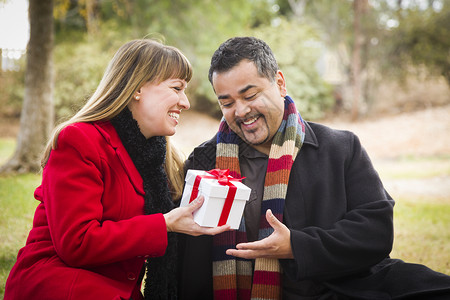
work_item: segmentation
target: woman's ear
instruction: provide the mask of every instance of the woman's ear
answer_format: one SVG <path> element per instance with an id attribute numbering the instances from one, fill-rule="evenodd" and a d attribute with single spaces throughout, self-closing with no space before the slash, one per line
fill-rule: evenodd
<path id="1" fill-rule="evenodd" d="M 140 100 L 141 96 L 141 89 L 137 90 L 134 94 L 134 96 L 133 96 L 135 100 Z"/>
<path id="2" fill-rule="evenodd" d="M 284 76 L 281 70 L 278 70 L 276 76 L 275 81 L 277 84 L 278 85 L 281 97 L 285 97 L 287 94 L 286 83 L 284 77 Z"/>

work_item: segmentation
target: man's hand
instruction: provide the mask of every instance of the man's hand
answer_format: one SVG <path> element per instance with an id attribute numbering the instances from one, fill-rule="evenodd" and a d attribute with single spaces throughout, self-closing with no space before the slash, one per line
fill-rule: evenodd
<path id="1" fill-rule="evenodd" d="M 243 258 L 249 259 L 262 258 L 275 258 L 279 259 L 294 258 L 290 242 L 290 230 L 274 216 L 269 208 L 266 212 L 266 219 L 274 231 L 271 235 L 261 240 L 253 242 L 237 244 L 235 249 L 228 249 L 225 254 Z"/>

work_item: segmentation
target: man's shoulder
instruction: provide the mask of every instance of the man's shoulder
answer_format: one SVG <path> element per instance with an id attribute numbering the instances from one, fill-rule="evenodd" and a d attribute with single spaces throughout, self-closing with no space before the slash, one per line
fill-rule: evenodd
<path id="1" fill-rule="evenodd" d="M 195 147 L 190 155 L 191 156 L 195 154 L 193 153 L 202 153 L 206 151 L 207 152 L 216 151 L 216 136 L 215 136 L 210 139 L 205 141 L 199 145 Z"/>
<path id="2" fill-rule="evenodd" d="M 308 145 L 313 147 L 318 150 L 327 152 L 330 151 L 337 155 L 337 153 L 350 153 L 355 150 L 355 146 L 359 147 L 360 143 L 358 138 L 353 132 L 346 130 L 339 129 L 335 129 L 331 127 L 326 125 L 313 122 L 306 122 L 306 135 L 304 143 L 304 147 Z"/>
<path id="3" fill-rule="evenodd" d="M 336 129 L 326 125 L 318 123 L 312 122 L 307 122 L 307 128 L 309 125 L 311 134 L 315 136 L 316 139 L 320 142 L 320 141 L 333 140 L 339 141 L 340 140 L 352 139 L 356 136 L 355 135 L 354 133 L 348 130 Z"/>
<path id="4" fill-rule="evenodd" d="M 185 163 L 185 168 L 206 169 L 211 169 L 211 166 L 215 166 L 216 152 L 216 135 L 212 138 L 204 142 L 198 146 L 194 148 L 194 149 L 189 156 Z"/>

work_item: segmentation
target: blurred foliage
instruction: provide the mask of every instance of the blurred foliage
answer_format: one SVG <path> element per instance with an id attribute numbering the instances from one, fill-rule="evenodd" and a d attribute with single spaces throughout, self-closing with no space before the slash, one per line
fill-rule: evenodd
<path id="1" fill-rule="evenodd" d="M 87 36 L 76 32 L 65 32 L 63 38 L 59 37 L 58 43 L 54 50 L 55 70 L 54 102 L 57 115 L 57 119 L 70 117 L 82 106 L 87 99 L 95 90 L 109 61 L 113 56 L 115 49 L 104 45 L 101 39 L 95 39 L 89 40 Z M 76 43 L 72 42 L 77 39 Z"/>
<path id="2" fill-rule="evenodd" d="M 411 65 L 427 72 L 427 75 L 436 76 L 443 76 L 450 86 L 450 3 L 447 1 L 442 1 L 442 6 L 437 9 L 429 5 L 426 9 L 415 7 L 404 9 L 397 8 L 397 13 L 399 25 L 388 34 L 389 42 L 386 49 L 386 64 L 383 65 L 384 69 L 388 69 L 395 76 L 403 78 L 407 75 Z"/>
<path id="3" fill-rule="evenodd" d="M 388 81 L 393 81 L 404 83 L 409 78 L 414 77 L 434 79 L 444 77 L 450 86 L 450 19 L 450 2 L 445 0 L 398 0 L 394 1 L 376 0 L 358 0 L 367 2 L 361 22 L 363 35 L 361 58 L 361 79 L 363 83 L 363 92 L 365 103 L 368 108 L 377 100 L 375 96 L 379 84 Z M 328 51 L 336 53 L 348 82 L 343 82 L 344 88 L 350 84 L 352 79 L 351 68 L 351 60 L 354 42 L 352 0 L 279 0 L 280 13 L 290 18 L 295 18 L 314 27 L 320 34 L 321 39 Z M 294 15 L 289 3 L 299 3 L 304 2 L 304 11 L 302 15 Z"/>
<path id="4" fill-rule="evenodd" d="M 155 38 L 181 49 L 190 60 L 194 68 L 194 76 L 188 87 L 188 95 L 193 108 L 217 117 L 221 114 L 207 76 L 211 56 L 220 43 L 233 36 L 253 35 L 264 39 L 272 48 L 286 77 L 288 92 L 298 104 L 299 109 L 306 119 L 317 119 L 329 111 L 333 104 L 332 92 L 335 87 L 325 83 L 318 74 L 318 63 L 326 51 L 335 53 L 339 58 L 345 81 L 351 82 L 351 56 L 353 41 L 353 18 L 352 1 L 348 0 L 253 0 L 249 1 L 233 0 L 164 0 L 160 1 L 134 0 L 55 0 L 54 14 L 56 39 L 54 52 L 55 70 L 55 89 L 54 94 L 57 119 L 67 117 L 80 107 L 96 87 L 113 53 L 126 41 L 138 38 Z M 365 37 L 362 52 L 362 66 L 364 77 L 364 91 L 366 102 L 371 102 L 371 91 L 375 89 L 377 81 L 385 79 L 390 74 L 399 78 L 406 77 L 412 65 L 419 66 L 428 73 L 446 77 L 449 82 L 450 4 L 443 0 L 425 1 L 400 1 L 370 0 L 364 15 L 362 24 Z M 3 114 L 18 115 L 23 97 L 23 70 L 16 72 L 2 72 L 0 104 Z M 305 2 L 304 9 L 300 14 L 292 10 L 291 3 Z M 432 4 L 427 6 L 418 6 L 418 2 Z"/>
<path id="5" fill-rule="evenodd" d="M 290 48 L 293 54 L 289 57 L 304 57 L 280 63 L 292 87 L 291 94 L 309 118 L 318 118 L 330 99 L 328 88 L 319 78 L 314 65 L 319 55 L 309 55 L 318 51 L 313 51 L 303 43 L 293 41 L 318 39 L 313 29 L 308 26 L 284 21 L 282 25 L 272 26 L 272 20 L 277 17 L 277 12 L 273 5 L 274 1 L 266 0 L 242 1 L 238 0 L 220 1 L 201 0 L 189 1 L 184 0 L 166 1 L 157 1 L 149 5 L 148 1 L 140 0 L 133 1 L 117 0 L 96 3 L 101 24 L 97 32 L 89 31 L 85 15 L 81 13 L 86 6 L 86 1 L 57 0 L 55 7 L 57 41 L 55 51 L 55 62 L 57 77 L 55 88 L 55 100 L 58 117 L 65 117 L 69 115 L 82 104 L 84 99 L 94 90 L 112 53 L 123 43 L 130 39 L 146 37 L 161 39 L 166 43 L 180 48 L 194 66 L 194 76 L 189 85 L 188 94 L 193 108 L 210 114 L 217 117 L 221 115 L 216 99 L 207 77 L 211 56 L 220 43 L 235 35 L 261 35 L 275 49 L 281 41 L 287 46 L 277 55 L 281 59 Z M 283 41 L 273 38 L 280 32 L 286 31 L 286 36 Z"/>
<path id="6" fill-rule="evenodd" d="M 316 64 L 323 50 L 319 35 L 311 26 L 294 21 L 288 21 L 284 18 L 280 18 L 278 26 L 266 26 L 254 31 L 255 36 L 264 40 L 270 45 L 276 57 L 280 68 L 283 72 L 286 81 L 288 94 L 292 97 L 302 115 L 308 119 L 317 119 L 322 117 L 324 113 L 332 106 L 333 102 L 331 95 L 331 87 L 321 79 L 317 71 Z M 283 31 L 285 34 L 278 34 Z"/>
<path id="7" fill-rule="evenodd" d="M 70 90 L 70 86 L 74 86 L 73 93 L 65 93 L 72 96 L 81 94 L 77 90 L 84 90 L 86 96 L 86 88 L 94 89 L 99 78 L 95 77 L 88 83 L 80 83 L 86 80 L 92 70 L 98 70 L 98 65 L 104 64 L 103 71 L 109 58 L 104 61 L 95 59 L 102 50 L 109 49 L 115 50 L 127 40 L 146 37 L 159 39 L 166 43 L 180 48 L 189 59 L 194 67 L 194 76 L 189 85 L 188 93 L 193 107 L 218 116 L 218 106 L 214 95 L 207 79 L 210 57 L 217 46 L 226 39 L 239 33 L 247 33 L 254 26 L 270 22 L 272 11 L 265 0 L 243 2 L 238 0 L 222 1 L 217 2 L 205 0 L 187 1 L 183 0 L 169 1 L 158 1 L 149 6 L 148 1 L 139 0 L 135 1 L 118 0 L 103 2 L 99 5 L 101 25 L 96 33 L 89 36 L 88 32 L 87 23 L 80 23 L 80 13 L 72 13 L 77 10 L 76 1 L 60 0 L 64 2 L 70 2 L 70 7 L 64 6 L 66 17 L 57 21 L 57 51 L 62 54 L 56 59 L 57 70 L 60 64 L 66 66 L 64 70 L 68 79 L 73 74 L 83 75 L 71 82 L 64 81 L 64 91 Z M 69 55 L 69 61 L 77 61 L 80 69 L 84 66 L 86 70 L 70 70 L 70 62 L 64 62 L 64 55 Z M 67 101 L 66 97 L 56 90 L 57 104 L 75 104 Z M 67 38 L 67 34 L 74 36 L 73 32 L 82 33 L 79 39 Z M 59 49 L 62 38 L 68 49 Z M 80 47 L 85 51 L 74 50 Z M 80 57 L 87 54 L 88 58 Z"/>
<path id="8" fill-rule="evenodd" d="M 354 74 L 352 73 L 353 53 L 353 49 L 355 44 L 354 27 L 354 14 L 353 1 L 345 0 L 336 0 L 332 1 L 324 0 L 317 0 L 311 1 L 303 0 L 305 3 L 304 12 L 302 16 L 296 15 L 295 17 L 304 23 L 309 24 L 318 31 L 320 35 L 320 39 L 323 44 L 321 48 L 326 50 L 330 55 L 337 57 L 339 61 L 337 68 L 341 74 L 341 78 L 337 82 L 333 82 L 334 86 L 332 87 L 336 96 L 348 103 L 346 107 L 342 104 L 336 103 L 336 111 L 345 108 L 349 110 L 352 102 L 353 93 Z M 363 106 L 369 107 L 373 101 L 373 91 L 376 87 L 380 78 L 377 71 L 373 71 L 381 57 L 379 43 L 384 30 L 380 29 L 378 18 L 382 10 L 376 8 L 376 4 L 380 1 L 357 0 L 364 2 L 361 19 L 361 32 L 364 37 L 361 42 L 360 57 L 360 79 L 362 83 L 361 89 Z M 287 2 L 283 6 L 285 12 L 288 16 L 292 14 L 292 10 L 287 9 L 289 6 L 288 2 L 301 2 L 302 0 L 293 1 L 283 0 L 279 2 Z"/>
<path id="9" fill-rule="evenodd" d="M 23 102 L 25 89 L 24 90 L 25 74 L 25 56 L 21 56 L 23 57 L 16 63 L 20 66 L 17 71 L 15 70 L 5 70 L 0 73 L 0 91 L 2 91 L 0 94 L 0 102 L 1 112 L 0 116 L 7 117 L 19 117 L 20 115 L 22 103 Z"/>

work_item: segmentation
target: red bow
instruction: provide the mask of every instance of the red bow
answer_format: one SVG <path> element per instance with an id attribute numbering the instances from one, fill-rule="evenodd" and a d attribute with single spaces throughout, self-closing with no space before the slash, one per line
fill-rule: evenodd
<path id="1" fill-rule="evenodd" d="M 245 177 L 239 179 L 235 178 L 229 176 L 229 169 L 213 169 L 209 171 L 205 171 L 215 177 L 218 181 L 219 184 L 224 185 L 230 185 L 230 181 L 237 181 L 241 182 Z"/>
<path id="2" fill-rule="evenodd" d="M 218 226 L 225 225 L 229 215 L 237 189 L 231 181 L 242 181 L 243 178 L 239 179 L 229 176 L 229 169 L 214 169 L 205 172 L 212 176 L 204 175 L 197 175 L 194 183 L 190 198 L 189 203 L 193 201 L 196 197 L 197 198 L 200 181 L 204 178 L 211 179 L 217 179 L 220 185 L 225 185 L 229 186 L 229 190 L 227 194 L 220 218 L 219 219 Z"/>

